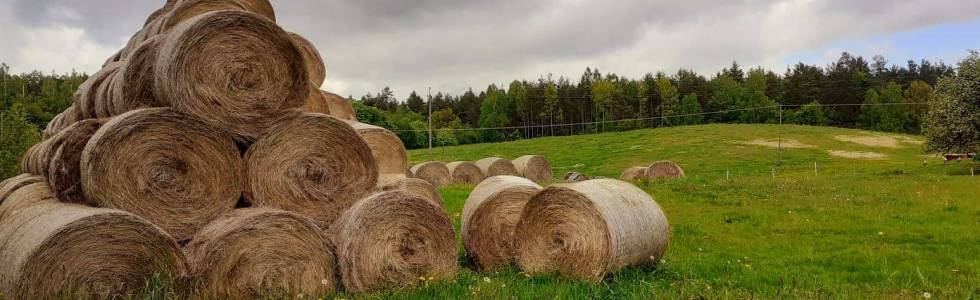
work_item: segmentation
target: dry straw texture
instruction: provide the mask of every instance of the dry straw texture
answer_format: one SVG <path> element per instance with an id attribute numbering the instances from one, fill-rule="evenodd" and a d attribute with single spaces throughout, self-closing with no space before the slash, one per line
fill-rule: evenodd
<path id="1" fill-rule="evenodd" d="M 353 108 L 352 104 L 343 97 L 336 94 L 324 91 L 324 97 L 329 107 L 330 115 L 343 120 L 357 121 L 356 113 Z"/>
<path id="2" fill-rule="evenodd" d="M 221 11 L 203 14 L 181 23 L 173 29 L 161 43 L 154 71 L 155 83 L 153 87 L 156 99 L 163 105 L 206 121 L 218 128 L 226 129 L 240 139 L 249 140 L 257 138 L 283 110 L 298 108 L 303 105 L 309 92 L 309 80 L 300 52 L 293 44 L 288 34 L 273 22 L 253 13 L 238 11 Z"/>
<path id="3" fill-rule="evenodd" d="M 103 86 L 103 82 L 112 77 L 124 63 L 122 62 L 115 62 L 108 65 L 95 73 L 79 86 L 74 95 L 74 105 L 77 113 L 80 119 L 98 118 L 98 108 L 103 105 L 99 103 L 99 91 Z"/>
<path id="4" fill-rule="evenodd" d="M 420 277 L 442 280 L 454 278 L 457 269 L 455 236 L 451 222 L 441 209 L 430 204 L 427 200 L 398 191 L 376 193 L 360 201 L 344 214 L 330 230 L 336 246 L 340 272 L 343 283 L 348 292 L 359 293 L 387 287 L 400 287 L 419 282 Z"/>
<path id="5" fill-rule="evenodd" d="M 485 179 L 480 169 L 474 164 L 470 162 L 457 161 L 446 164 L 446 165 L 449 170 L 453 183 L 460 184 L 478 184 Z"/>
<path id="6" fill-rule="evenodd" d="M 312 113 L 318 113 L 330 115 L 330 108 L 325 92 L 321 91 L 317 86 L 311 85 L 309 87 L 310 91 L 309 95 L 308 95 L 302 108 L 302 111 Z"/>
<path id="7" fill-rule="evenodd" d="M 436 161 L 431 161 L 429 162 L 424 162 L 411 167 L 412 177 L 424 180 L 437 187 L 441 187 L 446 186 L 452 183 L 452 179 L 448 167 L 444 163 Z"/>
<path id="8" fill-rule="evenodd" d="M 335 258 L 332 246 L 325 235 L 313 222 L 299 215 L 279 210 L 251 208 L 236 210 L 212 222 L 199 231 L 185 248 L 190 264 L 194 295 L 201 298 L 220 299 L 256 299 L 279 293 L 291 295 L 322 295 L 334 293 L 337 284 Z"/>
<path id="9" fill-rule="evenodd" d="M 668 179 L 681 178 L 685 177 L 684 171 L 680 166 L 675 163 L 671 161 L 657 161 L 649 166 L 644 174 L 646 178 L 651 180 Z"/>
<path id="10" fill-rule="evenodd" d="M 405 178 L 389 184 L 382 187 L 381 191 L 392 191 L 399 190 L 424 199 L 429 201 L 433 204 L 441 209 L 444 207 L 443 200 L 435 187 L 429 183 L 423 180 L 415 178 Z"/>
<path id="11" fill-rule="evenodd" d="M 59 140 L 60 142 L 51 157 L 46 174 L 46 179 L 56 198 L 63 202 L 93 204 L 87 201 L 82 193 L 80 170 L 80 162 L 82 154 L 89 140 L 105 122 L 99 119 L 89 119 L 77 122 L 58 134 L 54 140 Z"/>
<path id="12" fill-rule="evenodd" d="M 535 182 L 550 182 L 553 178 L 553 171 L 550 162 L 542 156 L 534 155 L 524 155 L 512 161 L 514 165 L 520 175 Z"/>
<path id="13" fill-rule="evenodd" d="M 154 70 L 161 40 L 164 36 L 155 36 L 138 45 L 131 53 L 126 62 L 112 79 L 114 83 L 110 99 L 101 99 L 111 105 L 110 113 L 115 116 L 135 109 L 159 106 L 154 95 Z"/>
<path id="14" fill-rule="evenodd" d="M 211 12 L 226 10 L 249 12 L 254 13 L 265 18 L 271 22 L 275 22 L 276 18 L 274 10 L 269 0 L 178 0 L 171 10 L 164 16 L 160 19 L 162 28 L 156 31 L 165 32 L 174 27 L 197 16 Z M 146 27 L 152 27 L 152 21 Z"/>
<path id="15" fill-rule="evenodd" d="M 646 175 L 647 167 L 642 167 L 638 166 L 636 167 L 632 167 L 624 170 L 621 176 L 621 179 L 628 182 L 636 181 L 645 179 Z"/>
<path id="16" fill-rule="evenodd" d="M 671 237 L 671 229 L 662 208 L 645 192 L 628 183 L 616 180 L 600 179 L 571 184 L 561 184 L 548 187 L 536 195 L 527 203 L 515 234 L 517 261 L 524 271 L 534 274 L 558 273 L 569 277 L 597 281 L 602 279 L 609 273 L 631 265 L 654 265 L 662 258 Z"/>
<path id="17" fill-rule="evenodd" d="M 476 266 L 483 270 L 496 270 L 513 262 L 514 252 L 513 241 L 514 231 L 525 205 L 530 198 L 540 191 L 542 187 L 532 181 L 524 178 L 509 176 L 499 176 L 489 178 L 480 183 L 470 194 L 465 203 L 462 214 L 461 227 L 461 233 L 464 247 Z"/>
<path id="18" fill-rule="evenodd" d="M 17 176 L 12 177 L 0 182 L 0 205 L 2 205 L 6 199 L 10 194 L 24 186 L 44 181 L 43 177 L 25 173 Z"/>
<path id="19" fill-rule="evenodd" d="M 293 42 L 301 52 L 309 78 L 313 86 L 320 87 L 325 82 L 326 73 L 325 66 L 319 52 L 311 42 L 305 38 L 295 33 L 290 33 L 290 36 Z"/>
<path id="20" fill-rule="evenodd" d="M 352 127 L 344 122 L 323 114 L 304 113 L 299 115 L 282 119 L 251 146 L 245 155 L 246 173 L 246 183 L 245 196 L 256 206 L 282 209 L 299 213 L 314 220 L 320 227 L 327 227 L 345 210 L 376 187 L 378 167 L 366 142 L 360 138 Z"/>
<path id="21" fill-rule="evenodd" d="M 399 180 L 405 178 L 404 170 L 408 167 L 408 159 L 405 147 L 396 134 L 388 130 L 374 125 L 351 121 L 349 123 L 365 141 L 370 148 L 373 156 L 377 163 L 379 176 L 378 184 L 382 186 Z"/>
<path id="22" fill-rule="evenodd" d="M 179 240 L 184 240 L 208 222 L 234 208 L 243 188 L 243 172 L 241 156 L 229 135 L 195 119 L 166 108 L 153 108 L 133 111 L 111 119 L 94 134 L 85 147 L 80 160 L 80 177 L 85 198 L 100 207 L 119 209 L 133 213 L 159 226 Z"/>
<path id="23" fill-rule="evenodd" d="M 511 161 L 497 157 L 484 158 L 473 163 L 481 170 L 481 172 L 485 178 L 496 176 L 521 176 Z"/>
<path id="24" fill-rule="evenodd" d="M 569 172 L 564 175 L 564 176 L 566 183 L 572 183 L 586 181 L 590 179 L 587 175 L 577 172 Z"/>
<path id="25" fill-rule="evenodd" d="M 146 283 L 157 274 L 172 278 L 186 277 L 187 267 L 184 256 L 176 242 L 168 235 L 152 224 L 131 214 L 116 210 L 94 208 L 57 202 L 43 181 L 16 189 L 0 207 L 0 293 L 10 299 L 98 299 L 128 295 L 146 287 Z"/>

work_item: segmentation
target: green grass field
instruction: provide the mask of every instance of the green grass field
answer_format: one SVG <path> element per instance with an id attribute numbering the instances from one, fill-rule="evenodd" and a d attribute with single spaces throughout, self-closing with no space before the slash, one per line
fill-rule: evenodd
<path id="1" fill-rule="evenodd" d="M 460 258 L 463 268 L 456 282 L 420 283 L 420 287 L 360 296 L 365 298 L 406 299 L 429 298 L 613 298 L 617 299 L 686 298 L 913 298 L 967 299 L 980 297 L 980 177 L 970 177 L 970 163 L 952 163 L 944 167 L 939 157 L 922 155 L 921 146 L 907 141 L 896 148 L 863 145 L 834 139 L 839 135 L 870 135 L 879 133 L 823 127 L 764 125 L 708 125 L 565 137 L 544 138 L 510 143 L 472 145 L 410 151 L 411 162 L 473 160 L 493 155 L 511 159 L 524 154 L 540 154 L 551 160 L 557 177 L 572 169 L 594 176 L 617 177 L 624 168 L 664 159 L 674 160 L 685 168 L 688 178 L 669 182 L 637 183 L 665 208 L 675 233 L 664 262 L 656 268 L 627 268 L 596 284 L 551 277 L 526 276 L 515 269 L 486 275 L 472 271 L 461 249 Z M 472 186 L 456 186 L 441 189 L 450 217 L 459 225 L 459 213 Z M 793 139 L 814 148 L 782 149 L 743 144 L 739 141 Z M 889 157 L 881 161 L 830 156 L 827 150 L 881 153 Z M 892 135 L 902 140 L 919 137 Z"/>

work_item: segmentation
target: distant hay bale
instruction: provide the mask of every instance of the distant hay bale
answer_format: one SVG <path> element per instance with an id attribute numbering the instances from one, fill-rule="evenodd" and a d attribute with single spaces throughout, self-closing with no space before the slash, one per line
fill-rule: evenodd
<path id="1" fill-rule="evenodd" d="M 480 169 L 474 164 L 470 162 L 459 161 L 446 164 L 446 165 L 449 170 L 453 183 L 460 184 L 479 184 L 484 178 Z"/>
<path id="2" fill-rule="evenodd" d="M 245 197 L 257 207 L 277 208 L 298 213 L 312 219 L 318 226 L 327 227 L 345 210 L 376 187 L 378 166 L 367 143 L 347 123 L 322 114 L 304 113 L 296 116 L 282 119 L 251 146 L 245 154 L 245 176 L 246 180 Z"/>
<path id="3" fill-rule="evenodd" d="M 80 162 L 82 154 L 88 142 L 91 138 L 106 121 L 99 119 L 89 119 L 77 122 L 67 128 L 59 134 L 61 140 L 59 145 L 51 157 L 46 174 L 46 181 L 51 188 L 56 198 L 63 202 L 85 204 L 94 204 L 84 197 L 81 184 Z"/>
<path id="4" fill-rule="evenodd" d="M 645 174 L 648 168 L 646 167 L 636 166 L 638 167 L 632 167 L 627 169 L 622 172 L 621 179 L 624 181 L 631 182 L 646 179 L 646 175 Z"/>
<path id="5" fill-rule="evenodd" d="M 448 168 L 444 163 L 436 161 L 431 161 L 413 165 L 410 170 L 414 176 L 411 177 L 421 179 L 428 182 L 437 188 L 446 186 L 452 183 L 452 178 Z"/>
<path id="6" fill-rule="evenodd" d="M 94 134 L 84 148 L 79 164 L 84 198 L 100 207 L 125 210 L 156 224 L 179 240 L 184 240 L 208 222 L 234 208 L 243 190 L 243 168 L 240 153 L 229 135 L 198 120 L 166 108 L 152 108 L 133 111 L 111 119 Z"/>
<path id="7" fill-rule="evenodd" d="M 324 93 L 317 87 L 311 84 L 309 87 L 310 88 L 310 92 L 306 99 L 302 108 L 302 111 L 310 113 L 318 113 L 330 115 L 330 105 L 326 97 L 325 91 Z"/>
<path id="8" fill-rule="evenodd" d="M 569 184 L 553 185 L 543 190 L 528 201 L 521 219 L 516 228 L 515 239 L 517 262 L 526 273 L 537 274 L 557 273 L 568 277 L 598 281 L 610 273 L 631 265 L 654 265 L 662 259 L 671 238 L 671 228 L 662 209 L 648 194 L 632 185 L 618 180 L 601 179 Z"/>
<path id="9" fill-rule="evenodd" d="M 471 192 L 464 205 L 461 222 L 461 233 L 464 247 L 475 264 L 483 271 L 496 270 L 513 262 L 514 255 L 513 238 L 515 229 L 525 205 L 529 199 L 543 188 L 529 179 L 511 176 L 497 176 L 486 179 L 482 182 Z"/>
<path id="10" fill-rule="evenodd" d="M 205 121 L 215 127 L 227 130 L 240 140 L 253 141 L 285 111 L 300 108 L 309 94 L 309 78 L 304 65 L 302 56 L 285 31 L 273 22 L 256 14 L 240 11 L 219 11 L 206 13 L 189 19 L 172 29 L 160 43 L 158 57 L 154 69 L 154 96 L 161 106 L 167 106 Z M 179 3 L 178 9 L 190 0 Z"/>
<path id="11" fill-rule="evenodd" d="M 650 180 L 669 179 L 680 178 L 684 178 L 685 176 L 684 170 L 678 165 L 674 162 L 664 160 L 666 161 L 659 161 L 655 162 L 648 167 L 644 174 L 645 177 Z"/>
<path id="12" fill-rule="evenodd" d="M 586 175 L 582 173 L 576 172 L 568 172 L 564 175 L 564 179 L 566 183 L 572 183 L 585 181 L 590 180 L 589 176 Z"/>
<path id="13" fill-rule="evenodd" d="M 399 191 L 377 193 L 359 201 L 345 213 L 330 230 L 336 245 L 339 268 L 343 284 L 348 292 L 361 293 L 382 288 L 407 286 L 419 282 L 420 277 L 444 280 L 454 278 L 457 271 L 456 243 L 452 224 L 444 212 L 424 199 Z"/>
<path id="14" fill-rule="evenodd" d="M 350 102 L 342 96 L 332 93 L 323 91 L 325 98 L 329 107 L 330 115 L 343 120 L 357 121 L 357 115 Z"/>
<path id="15" fill-rule="evenodd" d="M 96 208 L 56 202 L 43 181 L 21 188 L 10 195 L 0 208 L 0 291 L 9 299 L 90 299 L 117 298 L 137 293 L 147 287 L 147 282 L 159 275 L 177 282 L 186 276 L 187 266 L 185 258 L 178 245 L 171 237 L 149 222 L 123 211 Z"/>
<path id="16" fill-rule="evenodd" d="M 289 33 L 292 40 L 303 56 L 304 64 L 309 75 L 309 78 L 313 86 L 320 87 L 324 83 L 326 75 L 325 65 L 317 48 L 307 39 L 296 33 Z"/>
<path id="17" fill-rule="evenodd" d="M 45 179 L 40 176 L 25 173 L 12 177 L 0 182 L 0 205 L 2 205 L 8 196 L 22 187 L 36 183 L 41 182 Z"/>
<path id="18" fill-rule="evenodd" d="M 276 293 L 300 294 L 314 296 L 334 293 L 338 283 L 334 250 L 326 235 L 311 221 L 297 214 L 271 209 L 247 208 L 233 211 L 212 222 L 200 230 L 185 248 L 190 263 L 192 284 L 195 297 L 215 299 L 256 299 Z"/>
<path id="19" fill-rule="evenodd" d="M 523 177 L 531 180 L 535 182 L 550 182 L 553 178 L 552 168 L 550 162 L 542 156 L 534 155 L 524 155 L 512 161 L 519 174 Z"/>
<path id="20" fill-rule="evenodd" d="M 396 134 L 384 128 L 354 121 L 349 121 L 349 123 L 365 141 L 370 148 L 372 155 L 377 162 L 378 170 L 378 182 L 379 186 L 394 182 L 399 180 L 405 178 L 404 170 L 408 167 L 408 159 L 406 150 L 402 142 Z"/>
<path id="21" fill-rule="evenodd" d="M 404 178 L 384 186 L 382 186 L 382 191 L 390 191 L 399 190 L 418 197 L 428 200 L 437 207 L 444 208 L 443 200 L 437 189 L 431 184 L 423 180 L 415 178 Z"/>
<path id="22" fill-rule="evenodd" d="M 520 176 L 515 166 L 511 161 L 497 157 L 489 157 L 473 162 L 478 167 L 485 178 L 496 176 Z"/>

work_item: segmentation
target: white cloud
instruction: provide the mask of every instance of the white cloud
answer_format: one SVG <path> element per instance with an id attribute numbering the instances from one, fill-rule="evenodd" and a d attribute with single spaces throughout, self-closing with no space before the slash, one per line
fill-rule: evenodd
<path id="1" fill-rule="evenodd" d="M 67 73 L 73 69 L 88 71 L 100 69 L 105 59 L 114 54 L 117 49 L 94 43 L 86 33 L 84 29 L 63 27 L 55 27 L 53 28 L 36 28 L 26 29 L 23 33 L 26 37 L 26 41 L 17 53 L 16 62 L 12 67 L 15 72 L 36 69 L 48 72 L 53 70 L 59 73 Z"/>

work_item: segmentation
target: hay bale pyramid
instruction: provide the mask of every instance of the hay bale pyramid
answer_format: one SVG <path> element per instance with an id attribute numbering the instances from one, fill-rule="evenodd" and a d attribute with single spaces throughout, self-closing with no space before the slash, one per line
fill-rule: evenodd
<path id="1" fill-rule="evenodd" d="M 338 95 L 320 90 L 327 73 L 320 55 L 311 41 L 280 28 L 269 0 L 171 0 L 150 15 L 139 31 L 73 94 L 73 104 L 55 117 L 44 131 L 44 141 L 32 147 L 21 161 L 25 174 L 0 182 L 0 293 L 9 299 L 126 297 L 147 287 L 146 282 L 161 275 L 175 283 L 183 297 L 218 298 L 251 298 L 263 293 L 321 295 L 338 290 L 357 292 L 415 284 L 420 276 L 454 279 L 457 265 L 453 226 L 438 203 L 419 195 L 419 182 L 403 183 L 407 161 L 404 146 L 387 130 L 358 123 L 352 105 Z"/>

